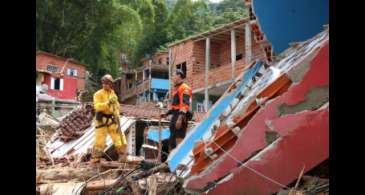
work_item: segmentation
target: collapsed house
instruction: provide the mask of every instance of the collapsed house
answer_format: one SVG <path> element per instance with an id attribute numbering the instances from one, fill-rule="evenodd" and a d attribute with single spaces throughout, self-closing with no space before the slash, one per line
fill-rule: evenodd
<path id="1" fill-rule="evenodd" d="M 128 157 L 127 162 L 123 163 L 117 162 L 117 154 L 113 146 L 111 138 L 108 136 L 106 140 L 106 147 L 104 151 L 104 159 L 101 163 L 102 170 L 106 172 L 107 184 L 103 183 L 105 179 L 96 178 L 97 169 L 93 169 L 88 166 L 95 137 L 95 128 L 91 111 L 90 104 L 84 104 L 83 107 L 75 109 L 59 121 L 44 113 L 41 114 L 41 124 L 38 129 L 41 139 L 37 145 L 37 191 L 41 194 L 88 194 L 99 193 L 114 184 L 120 176 L 135 168 L 143 160 L 147 160 L 158 163 L 159 159 L 159 144 L 161 141 L 169 138 L 169 121 L 160 119 L 160 114 L 167 111 L 160 108 L 121 104 L 120 130 L 124 132 L 128 143 L 127 148 Z M 143 190 L 147 190 L 148 183 L 153 182 L 157 185 L 166 185 L 177 180 L 165 181 L 165 176 L 171 177 L 176 177 L 166 172 L 164 177 L 157 175 L 147 180 L 139 181 L 140 185 L 135 182 L 128 184 L 133 187 L 133 192 Z M 44 139 L 45 131 L 40 128 L 46 125 L 52 125 L 56 131 L 50 138 L 48 142 Z M 197 115 L 194 122 L 189 123 L 190 128 L 203 117 Z M 85 178 L 95 180 L 85 183 Z"/>
<path id="2" fill-rule="evenodd" d="M 54 135 L 54 137 L 46 147 L 53 158 L 57 158 L 70 157 L 74 155 L 87 154 L 92 148 L 94 141 L 95 126 L 92 123 L 92 117 L 88 117 L 89 113 L 83 114 L 87 111 L 81 110 L 75 110 L 65 117 L 57 129 L 59 133 Z M 145 108 L 131 105 L 121 105 L 122 115 L 120 118 L 121 126 L 121 130 L 125 133 L 128 143 L 128 154 L 135 156 L 140 154 L 140 150 L 144 139 L 144 132 L 147 127 L 158 123 L 159 114 L 164 111 L 157 108 L 150 108 L 149 110 L 145 110 Z M 110 137 L 107 137 L 106 144 L 107 145 L 105 152 L 112 148 L 112 141 Z M 162 121 L 162 126 L 166 126 L 167 121 Z"/>
<path id="3" fill-rule="evenodd" d="M 188 133 L 185 139 L 170 155 L 168 159 L 169 170 L 184 178 L 184 189 L 189 192 L 198 193 L 221 194 L 225 193 L 234 194 L 272 194 L 284 189 L 299 177 L 301 171 L 305 174 L 326 163 L 328 158 L 329 110 L 328 82 L 329 74 L 329 56 L 328 52 L 329 38 L 328 21 L 328 1 L 309 1 L 293 3 L 284 0 L 278 1 L 245 1 L 250 13 L 250 25 L 255 39 L 264 51 L 265 58 L 252 61 L 248 67 L 235 80 L 223 95 L 208 112 L 204 120 Z M 209 47 L 209 34 L 205 39 Z M 286 27 L 280 28 L 272 25 L 281 25 Z M 273 52 L 281 54 L 273 56 Z M 290 42 L 291 46 L 286 48 Z"/>

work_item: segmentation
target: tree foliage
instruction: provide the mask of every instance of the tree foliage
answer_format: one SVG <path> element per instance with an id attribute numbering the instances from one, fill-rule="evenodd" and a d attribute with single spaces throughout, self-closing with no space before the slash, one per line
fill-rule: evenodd
<path id="1" fill-rule="evenodd" d="M 87 0 L 36 0 L 36 49 L 45 51 L 68 58 L 74 58 L 86 64 L 95 79 L 99 79 L 104 73 L 109 73 L 116 77 L 120 76 L 120 53 L 126 54 L 132 66 L 141 66 L 141 59 L 147 55 L 151 55 L 158 50 L 166 47 L 167 43 L 184 38 L 193 34 L 211 29 L 216 25 L 227 23 L 245 16 L 243 1 L 225 0 L 217 4 L 211 3 L 207 0 Z"/>

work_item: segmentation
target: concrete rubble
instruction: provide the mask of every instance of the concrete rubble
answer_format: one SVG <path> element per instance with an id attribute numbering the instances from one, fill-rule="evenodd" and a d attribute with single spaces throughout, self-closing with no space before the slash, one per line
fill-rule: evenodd
<path id="1" fill-rule="evenodd" d="M 107 139 L 107 145 L 104 158 L 96 168 L 91 166 L 89 162 L 94 136 L 95 127 L 92 121 L 92 113 L 88 111 L 86 106 L 91 104 L 86 105 L 71 112 L 59 122 L 50 115 L 43 113 L 37 126 L 37 180 L 36 190 L 38 194 L 99 194 L 108 189 L 115 191 L 124 191 L 119 194 L 142 194 L 146 193 L 159 194 L 167 191 L 172 183 L 176 186 L 177 180 L 175 175 L 171 173 L 161 173 L 159 168 L 152 169 L 153 173 L 144 167 L 143 170 L 140 165 L 147 155 L 143 152 L 143 147 L 140 148 L 141 152 L 137 155 L 136 143 L 140 141 L 145 145 L 152 142 L 154 145 L 158 145 L 158 140 L 148 142 L 148 128 L 158 129 L 159 120 L 157 118 L 161 111 L 157 110 L 146 112 L 138 107 L 128 106 L 122 114 L 121 119 L 121 130 L 125 133 L 128 140 L 128 156 L 126 162 L 117 162 L 114 148 L 109 136 Z M 89 123 L 88 127 L 80 125 L 84 128 L 66 129 L 62 127 L 78 127 L 79 120 L 84 120 L 82 124 Z M 75 133 L 66 140 L 63 134 L 66 130 L 69 134 L 70 129 L 80 133 Z M 153 167 L 160 164 L 155 157 L 149 159 L 153 164 L 148 166 Z M 166 120 L 160 121 L 163 128 L 169 127 Z M 143 176 L 139 179 L 132 179 L 132 177 L 138 177 Z M 123 177 L 131 172 L 135 171 L 127 177 Z M 151 140 L 155 139 L 156 135 L 152 135 Z M 174 187 L 170 192 L 177 191 Z M 142 134 L 141 138 L 135 134 Z M 183 184 L 179 180 L 180 187 Z"/>

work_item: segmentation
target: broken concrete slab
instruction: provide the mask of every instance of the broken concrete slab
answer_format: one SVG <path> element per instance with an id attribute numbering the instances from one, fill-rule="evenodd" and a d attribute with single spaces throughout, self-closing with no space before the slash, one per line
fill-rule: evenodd
<path id="1" fill-rule="evenodd" d="M 283 129 L 290 132 L 273 143 L 275 145 L 266 148 L 241 166 L 235 168 L 231 171 L 234 175 L 232 179 L 215 187 L 209 191 L 209 194 L 219 194 L 223 193 L 238 194 L 268 194 L 276 192 L 289 183 L 293 181 L 298 177 L 298 173 L 305 163 L 305 172 L 311 169 L 318 164 L 327 159 L 329 154 L 328 147 L 329 139 L 328 135 L 329 127 L 329 123 L 324 121 L 328 121 L 329 113 L 328 106 L 315 111 L 310 111 L 288 116 L 285 119 L 279 118 L 273 122 L 275 127 L 279 129 Z M 304 124 L 303 121 L 306 121 L 306 125 L 288 125 L 286 124 L 299 123 Z M 260 174 L 256 173 L 257 170 Z"/>

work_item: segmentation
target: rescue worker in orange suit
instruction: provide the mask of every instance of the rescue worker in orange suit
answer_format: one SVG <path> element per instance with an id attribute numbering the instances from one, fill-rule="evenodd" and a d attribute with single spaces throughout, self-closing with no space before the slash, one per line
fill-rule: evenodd
<path id="1" fill-rule="evenodd" d="M 185 79 L 185 74 L 181 70 L 177 70 L 175 76 L 173 80 L 174 84 L 172 95 L 170 108 L 168 112 L 160 116 L 165 117 L 169 115 L 172 115 L 170 122 L 170 139 L 162 141 L 162 151 L 161 158 L 162 162 L 165 162 L 167 158 L 169 152 L 179 144 L 180 144 L 185 137 L 188 123 L 188 120 L 191 120 L 192 116 L 190 109 L 191 104 L 192 100 L 192 91 L 190 87 L 182 81 Z"/>
<path id="2" fill-rule="evenodd" d="M 126 161 L 126 148 L 127 144 L 126 139 L 124 133 L 120 131 L 120 105 L 117 97 L 113 89 L 113 80 L 112 76 L 107 74 L 108 75 L 103 76 L 101 80 L 102 84 L 102 88 L 94 94 L 93 99 L 94 106 L 95 112 L 95 141 L 93 149 L 92 160 L 93 164 L 99 162 L 103 154 L 105 148 L 106 136 L 109 134 L 118 153 L 119 157 L 119 161 Z"/>

